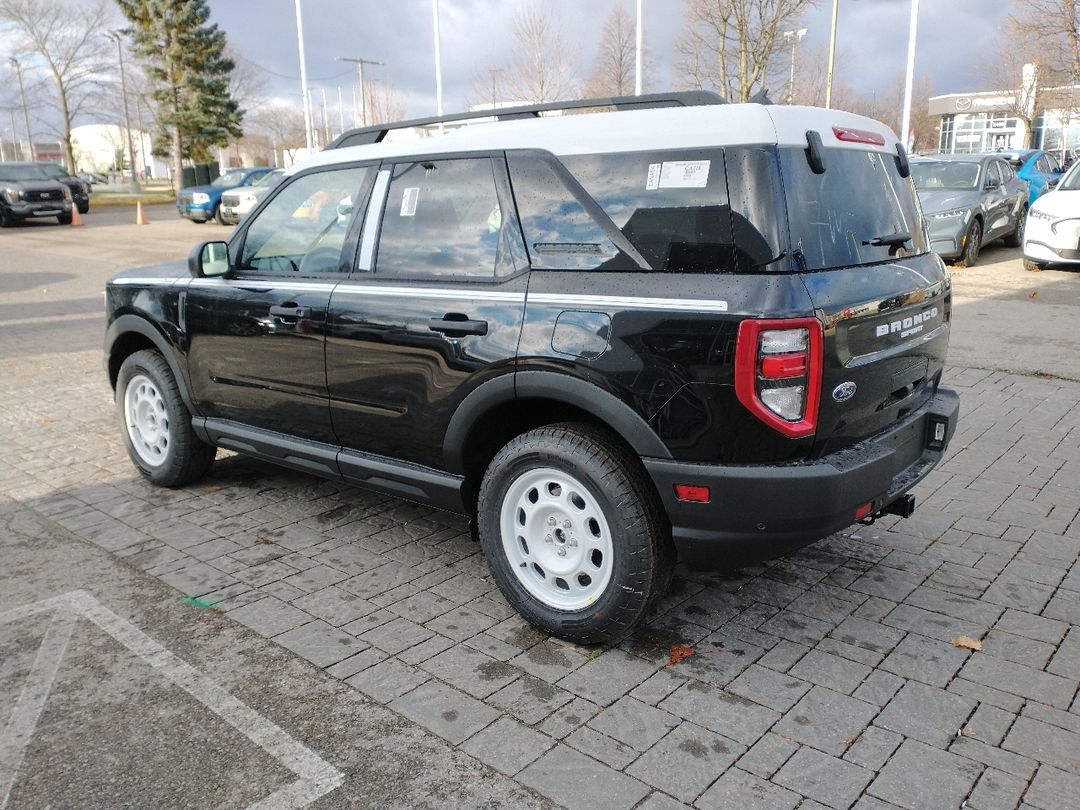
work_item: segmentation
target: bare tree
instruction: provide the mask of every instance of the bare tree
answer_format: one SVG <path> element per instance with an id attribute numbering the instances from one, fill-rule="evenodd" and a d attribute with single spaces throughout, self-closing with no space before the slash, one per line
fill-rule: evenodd
<path id="1" fill-rule="evenodd" d="M 48 75 L 61 127 L 60 133 L 67 166 L 74 168 L 74 160 L 71 135 L 72 121 L 86 110 L 102 89 L 99 80 L 102 72 L 111 72 L 110 46 L 104 35 L 114 21 L 113 6 L 106 0 L 86 0 L 77 3 L 66 0 L 0 0 L 0 22 L 5 23 L 13 35 L 19 53 L 32 54 L 40 59 L 40 67 Z"/>
<path id="2" fill-rule="evenodd" d="M 246 137 L 258 139 L 263 139 L 263 143 L 269 145 L 273 152 L 275 163 L 279 153 L 294 160 L 298 150 L 306 145 L 306 133 L 303 113 L 292 106 L 285 104 L 278 105 L 264 105 L 247 114 L 245 120 L 248 131 Z"/>
<path id="3" fill-rule="evenodd" d="M 365 78 L 365 103 L 369 120 L 374 123 L 388 123 L 403 120 L 406 113 L 406 106 L 397 93 L 396 87 L 392 80 L 387 80 L 383 82 L 373 78 Z"/>
<path id="4" fill-rule="evenodd" d="M 615 5 L 609 14 L 602 29 L 597 51 L 585 87 L 585 96 L 590 97 L 624 96 L 633 94 L 635 87 L 636 32 L 634 21 L 623 5 Z"/>
<path id="5" fill-rule="evenodd" d="M 1080 0 L 1013 0 L 1014 13 L 1008 19 L 1009 32 L 1029 42 L 1038 43 L 1038 52 L 1041 57 L 1040 62 L 1064 78 L 1074 81 L 1080 81 Z"/>
<path id="6" fill-rule="evenodd" d="M 506 69 L 507 78 L 506 87 L 510 99 L 527 103 L 543 103 L 567 98 L 575 91 L 573 66 L 576 61 L 576 50 L 564 40 L 561 22 L 552 12 L 536 7 L 525 7 L 516 16 L 513 27 L 515 54 Z"/>
<path id="7" fill-rule="evenodd" d="M 777 48 L 777 39 L 784 27 L 795 24 L 802 14 L 818 4 L 818 0 L 687 0 L 686 19 L 675 48 L 681 55 L 679 66 L 687 82 L 692 88 L 717 90 L 733 101 L 746 102 L 759 91 L 766 89 Z"/>

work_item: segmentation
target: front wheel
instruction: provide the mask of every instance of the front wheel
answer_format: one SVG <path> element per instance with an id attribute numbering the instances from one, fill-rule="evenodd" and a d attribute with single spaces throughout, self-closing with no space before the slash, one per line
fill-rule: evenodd
<path id="1" fill-rule="evenodd" d="M 70 212 L 66 214 L 58 215 L 57 218 L 59 225 L 71 225 L 73 221 L 73 216 Z"/>
<path id="2" fill-rule="evenodd" d="M 956 266 L 961 268 L 972 267 L 977 263 L 981 247 L 982 237 L 982 226 L 979 220 L 975 219 L 971 224 L 967 233 L 964 244 L 964 248 L 960 258 L 956 261 Z"/>
<path id="3" fill-rule="evenodd" d="M 163 357 L 155 351 L 143 350 L 134 353 L 124 360 L 117 377 L 116 400 L 123 435 L 128 454 L 141 474 L 155 484 L 168 487 L 182 486 L 201 478 L 209 468 L 216 454 L 216 448 L 201 441 L 193 431 L 190 414 L 183 401 L 170 369 Z"/>
<path id="4" fill-rule="evenodd" d="M 480 542 L 502 593 L 527 621 L 545 631 L 580 644 L 619 640 L 630 632 L 654 601 L 666 591 L 675 557 L 670 532 L 651 484 L 635 458 L 612 437 L 586 424 L 559 424 L 536 429 L 513 439 L 492 459 L 481 484 L 477 508 Z"/>

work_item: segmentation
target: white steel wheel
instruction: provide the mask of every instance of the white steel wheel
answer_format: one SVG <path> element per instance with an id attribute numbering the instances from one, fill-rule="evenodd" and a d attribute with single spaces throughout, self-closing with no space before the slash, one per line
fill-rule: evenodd
<path id="1" fill-rule="evenodd" d="M 561 470 L 545 467 L 526 471 L 511 483 L 502 501 L 500 512 L 502 547 L 511 568 L 522 586 L 534 597 L 546 606 L 557 610 L 574 611 L 591 606 L 603 595 L 611 580 L 614 561 L 611 529 L 596 497 L 576 478 Z"/>
<path id="2" fill-rule="evenodd" d="M 132 447 L 142 462 L 151 467 L 157 467 L 163 464 L 167 457 L 171 437 L 169 420 L 165 401 L 157 384 L 146 375 L 138 374 L 130 379 L 124 392 L 124 410 L 128 435 Z"/>

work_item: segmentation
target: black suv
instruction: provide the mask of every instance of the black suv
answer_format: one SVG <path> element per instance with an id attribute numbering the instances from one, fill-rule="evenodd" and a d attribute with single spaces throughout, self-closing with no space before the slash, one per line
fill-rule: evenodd
<path id="1" fill-rule="evenodd" d="M 58 181 L 48 177 L 38 164 L 24 162 L 0 162 L 0 227 L 6 227 L 21 220 L 56 217 L 61 224 L 70 224 L 72 220 L 72 203 L 71 194 L 67 187 Z"/>
<path id="2" fill-rule="evenodd" d="M 90 206 L 90 184 L 78 177 L 71 174 L 62 166 L 56 163 L 48 161 L 39 161 L 34 164 L 39 166 L 50 179 L 57 180 L 67 186 L 71 194 L 73 202 L 80 214 L 88 213 Z"/>
<path id="3" fill-rule="evenodd" d="M 616 108 L 591 115 L 539 116 L 554 105 L 500 111 L 496 122 L 427 120 L 354 131 L 288 174 L 229 239 L 197 246 L 186 263 L 122 272 L 108 283 L 107 365 L 129 454 L 145 477 L 167 487 L 189 483 L 205 473 L 219 447 L 469 515 L 502 592 L 530 623 L 567 638 L 588 643 L 625 634 L 665 590 L 677 555 L 695 567 L 774 556 L 887 512 L 909 515 L 915 503 L 908 491 L 936 465 L 955 429 L 959 398 L 940 386 L 952 315 L 950 276 L 930 248 L 904 150 L 882 124 L 846 113 L 802 108 L 720 104 L 708 93 L 558 104 Z M 409 125 L 428 137 L 388 138 Z"/>

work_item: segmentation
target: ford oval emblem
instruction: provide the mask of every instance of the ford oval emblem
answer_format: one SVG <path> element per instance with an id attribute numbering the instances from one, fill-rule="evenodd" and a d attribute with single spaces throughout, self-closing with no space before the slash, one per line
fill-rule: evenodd
<path id="1" fill-rule="evenodd" d="M 857 390 L 857 386 L 854 382 L 846 381 L 836 386 L 832 392 L 832 398 L 838 403 L 847 401 L 853 397 Z"/>

